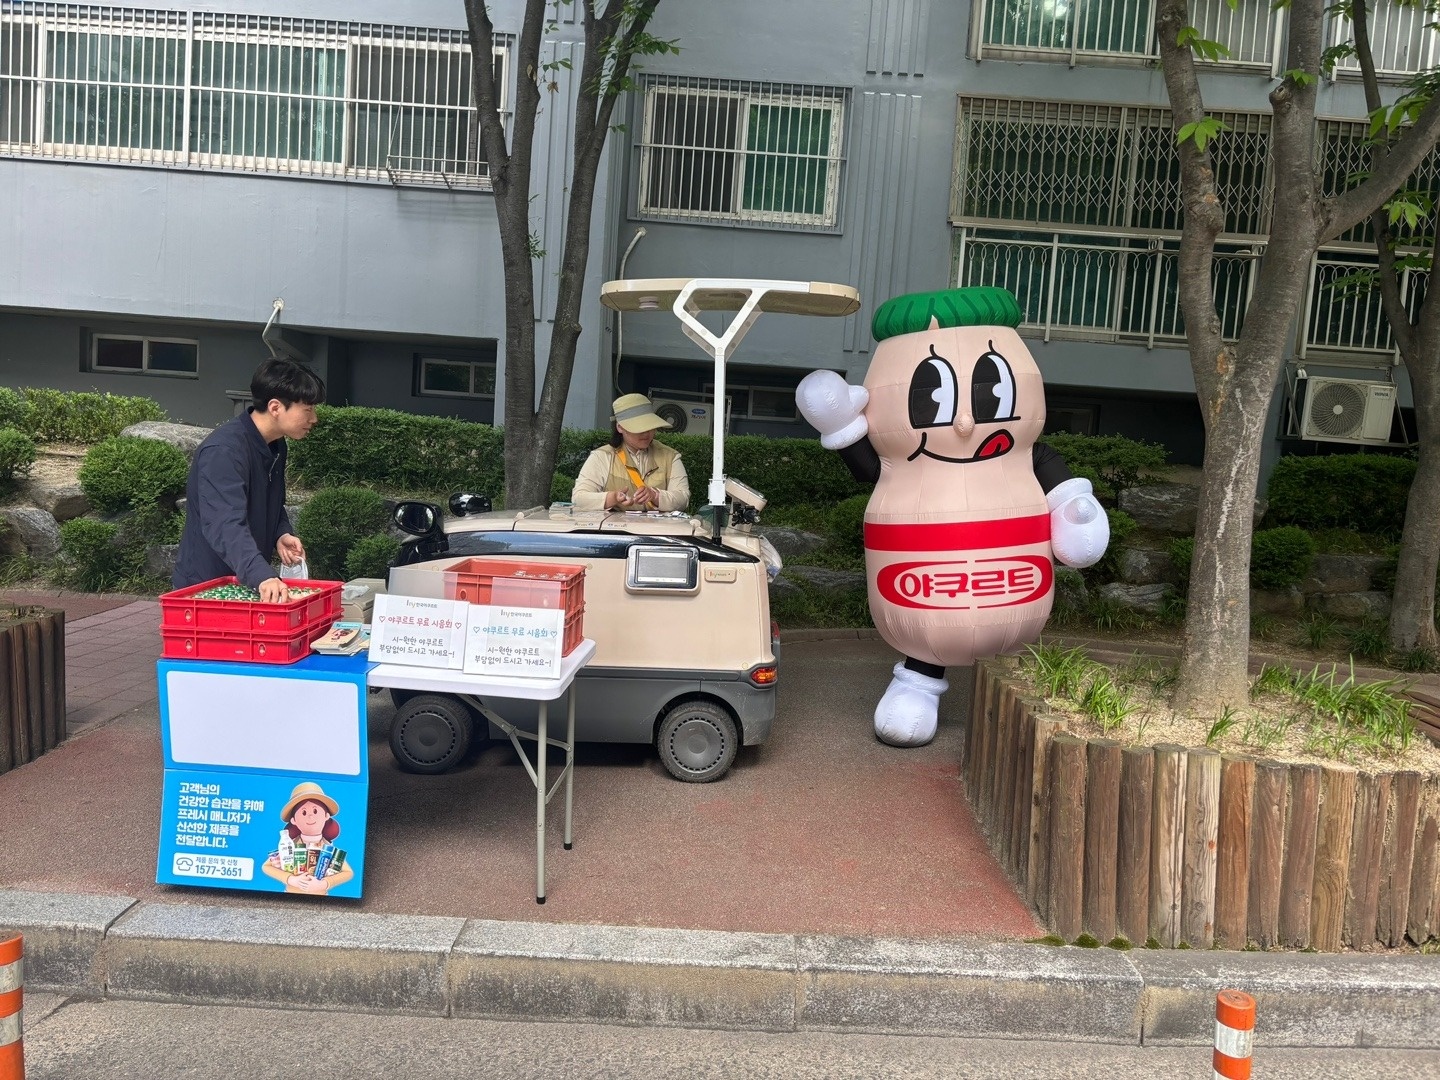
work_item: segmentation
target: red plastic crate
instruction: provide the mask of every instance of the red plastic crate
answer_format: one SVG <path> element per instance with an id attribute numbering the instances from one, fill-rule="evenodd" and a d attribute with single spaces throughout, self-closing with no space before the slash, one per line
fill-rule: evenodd
<path id="1" fill-rule="evenodd" d="M 563 637 L 562 656 L 567 655 L 577 647 L 583 639 L 583 609 L 567 615 L 565 620 Z"/>
<path id="2" fill-rule="evenodd" d="M 167 659 L 202 660 L 278 664 L 290 664 L 305 658 L 311 653 L 310 642 L 333 623 L 328 617 L 280 634 L 264 634 L 241 631 L 210 631 L 195 629 L 176 629 L 162 626 L 162 657 Z"/>
<path id="3" fill-rule="evenodd" d="M 585 567 L 576 565 L 509 561 L 494 559 L 472 558 L 456 564 L 445 572 L 445 597 L 473 604 L 506 604 L 514 606 L 566 610 L 568 619 L 583 611 Z"/>
<path id="4" fill-rule="evenodd" d="M 278 605 L 256 601 L 197 599 L 196 594 L 218 586 L 237 584 L 237 579 L 230 575 L 164 594 L 160 597 L 162 630 L 183 630 L 212 637 L 221 634 L 285 636 L 323 621 L 332 622 L 340 617 L 342 606 L 342 583 L 322 580 L 290 579 L 285 583 L 291 587 L 317 587 L 319 592 Z"/>

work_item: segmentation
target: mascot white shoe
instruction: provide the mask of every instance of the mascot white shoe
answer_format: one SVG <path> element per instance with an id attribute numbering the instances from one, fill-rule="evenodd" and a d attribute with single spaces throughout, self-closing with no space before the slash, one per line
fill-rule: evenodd
<path id="1" fill-rule="evenodd" d="M 874 717 L 875 733 L 882 742 L 899 747 L 913 747 L 928 744 L 935 736 L 938 724 L 938 708 L 940 697 L 949 687 L 945 679 L 932 677 L 907 669 L 902 661 L 894 666 L 892 680 L 876 707 Z"/>

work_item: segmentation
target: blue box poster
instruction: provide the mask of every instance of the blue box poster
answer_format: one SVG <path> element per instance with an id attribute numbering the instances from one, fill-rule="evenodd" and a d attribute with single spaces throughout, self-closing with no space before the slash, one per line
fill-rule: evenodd
<path id="1" fill-rule="evenodd" d="M 371 665 L 362 657 L 315 657 L 287 666 L 160 661 L 158 667 L 162 740 L 165 765 L 156 879 L 159 883 L 359 898 L 363 882 L 368 786 L 365 675 Z"/>

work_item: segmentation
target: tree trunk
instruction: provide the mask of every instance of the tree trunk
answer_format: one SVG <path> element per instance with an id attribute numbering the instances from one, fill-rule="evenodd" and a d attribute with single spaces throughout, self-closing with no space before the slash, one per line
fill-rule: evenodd
<path id="1" fill-rule="evenodd" d="M 1429 334 L 1418 334 L 1414 354 L 1406 357 L 1414 399 L 1419 454 L 1417 470 L 1409 493 L 1399 555 L 1390 625 L 1391 646 L 1398 650 L 1422 649 L 1434 653 L 1440 652 L 1440 637 L 1435 626 L 1435 585 L 1437 566 L 1440 562 L 1440 450 L 1433 441 L 1440 436 L 1440 399 L 1437 395 L 1436 361 L 1437 343 Z"/>

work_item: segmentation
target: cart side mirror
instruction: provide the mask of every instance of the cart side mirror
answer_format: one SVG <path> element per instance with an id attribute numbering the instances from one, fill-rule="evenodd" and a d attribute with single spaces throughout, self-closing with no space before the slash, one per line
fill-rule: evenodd
<path id="1" fill-rule="evenodd" d="M 491 512 L 492 507 L 491 500 L 487 495 L 462 492 L 455 492 L 449 497 L 448 504 L 450 512 L 457 516 L 466 516 L 472 514 Z"/>
<path id="2" fill-rule="evenodd" d="M 419 537 L 423 537 L 431 535 L 439 530 L 442 518 L 440 509 L 433 504 L 415 501 L 405 501 L 397 504 L 392 518 L 396 527 L 407 534 Z"/>

